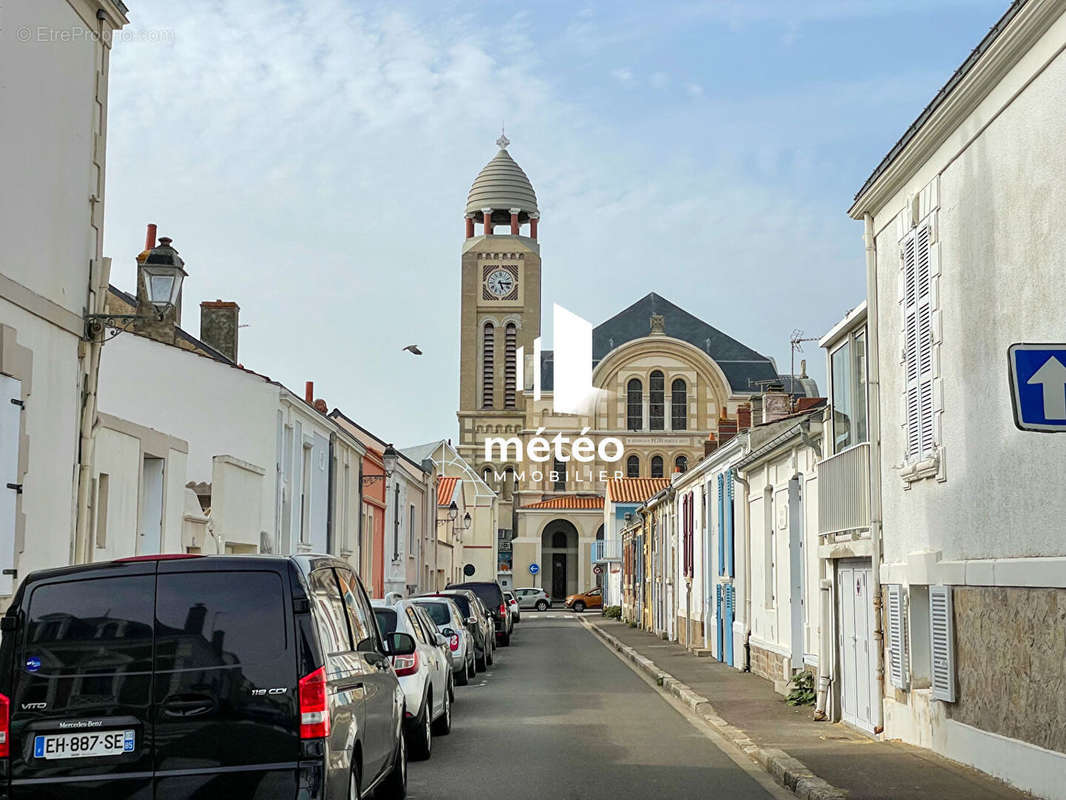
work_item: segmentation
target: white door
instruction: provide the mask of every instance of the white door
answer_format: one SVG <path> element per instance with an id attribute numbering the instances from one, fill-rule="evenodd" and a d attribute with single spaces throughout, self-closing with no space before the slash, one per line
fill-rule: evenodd
<path id="1" fill-rule="evenodd" d="M 844 721 L 872 732 L 874 725 L 874 702 L 879 701 L 873 688 L 872 649 L 873 612 L 871 598 L 871 569 L 869 561 L 839 561 L 837 570 L 838 640 L 840 672 L 841 715 Z"/>

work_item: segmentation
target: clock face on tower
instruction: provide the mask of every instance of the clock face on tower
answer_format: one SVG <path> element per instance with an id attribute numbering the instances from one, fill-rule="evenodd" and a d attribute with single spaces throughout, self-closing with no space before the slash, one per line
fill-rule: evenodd
<path id="1" fill-rule="evenodd" d="M 509 270 L 500 269 L 496 270 L 492 270 L 485 279 L 485 287 L 494 298 L 502 299 L 505 298 L 515 290 L 515 275 Z"/>

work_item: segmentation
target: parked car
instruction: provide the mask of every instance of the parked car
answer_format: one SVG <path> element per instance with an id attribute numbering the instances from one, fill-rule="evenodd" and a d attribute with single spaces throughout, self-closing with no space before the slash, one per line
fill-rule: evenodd
<path id="1" fill-rule="evenodd" d="M 601 588 L 596 587 L 585 592 L 568 596 L 565 600 L 565 606 L 579 613 L 583 612 L 587 608 L 602 608 L 603 601 Z"/>
<path id="2" fill-rule="evenodd" d="M 382 636 L 361 582 L 345 563 L 325 556 L 205 556 L 180 554 L 147 556 L 33 572 L 23 580 L 0 623 L 0 756 L 0 794 L 13 800 L 106 798 L 299 797 L 330 800 L 376 794 L 393 799 L 406 796 L 407 752 L 403 734 L 404 694 L 389 659 L 414 655 L 416 641 L 404 631 Z"/>
<path id="3" fill-rule="evenodd" d="M 415 603 L 423 609 L 434 623 L 441 634 L 447 638 L 452 658 L 452 667 L 453 683 L 460 685 L 466 685 L 476 674 L 474 638 L 466 626 L 461 611 L 453 598 L 446 597 L 426 598 L 428 597 L 413 598 Z"/>
<path id="4" fill-rule="evenodd" d="M 446 590 L 438 593 L 419 596 L 423 597 L 447 597 L 453 599 L 459 607 L 467 627 L 474 639 L 475 651 L 475 665 L 476 671 L 483 672 L 493 663 L 494 641 L 492 622 L 486 615 L 480 602 L 472 592 L 464 590 L 452 591 Z"/>
<path id="5" fill-rule="evenodd" d="M 496 640 L 505 647 L 510 645 L 510 639 L 513 632 L 513 622 L 503 593 L 503 589 L 497 581 L 471 581 L 448 586 L 447 589 L 467 589 L 473 591 L 483 603 L 493 618 L 496 625 Z"/>
<path id="6" fill-rule="evenodd" d="M 552 600 L 543 589 L 537 587 L 515 588 L 514 593 L 518 601 L 519 608 L 534 608 L 539 611 L 544 611 L 552 607 Z"/>
<path id="7" fill-rule="evenodd" d="M 517 600 L 514 594 L 508 590 L 504 592 L 514 624 L 517 624 L 521 622 L 520 609 Z"/>
<path id="8" fill-rule="evenodd" d="M 414 653 L 393 657 L 393 665 L 406 699 L 405 719 L 411 754 L 415 759 L 427 759 L 431 756 L 433 735 L 442 736 L 450 734 L 452 692 L 451 661 L 446 639 L 420 608 L 412 600 L 403 600 L 390 605 L 383 600 L 373 600 L 374 614 L 382 634 L 390 635 L 396 632 L 406 633 L 415 639 L 416 647 Z"/>

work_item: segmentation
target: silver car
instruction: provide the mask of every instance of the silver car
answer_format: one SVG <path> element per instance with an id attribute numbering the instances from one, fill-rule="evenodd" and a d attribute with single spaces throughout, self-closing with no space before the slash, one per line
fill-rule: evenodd
<path id="1" fill-rule="evenodd" d="M 476 675 L 474 639 L 464 623 L 461 611 L 453 599 L 445 597 L 435 598 L 416 598 L 411 601 L 420 606 L 436 625 L 438 631 L 447 639 L 451 656 L 453 681 L 458 685 L 466 685 Z"/>
<path id="2" fill-rule="evenodd" d="M 528 587 L 526 588 L 515 588 L 513 592 L 518 602 L 519 608 L 534 608 L 539 611 L 544 611 L 552 607 L 552 602 L 550 598 L 543 589 L 536 587 Z"/>
<path id="3" fill-rule="evenodd" d="M 415 638 L 416 650 L 410 655 L 393 657 L 393 667 L 405 696 L 406 731 L 411 757 L 418 759 L 428 759 L 431 755 L 433 735 L 448 735 L 451 727 L 451 705 L 453 697 L 451 663 L 447 639 L 438 632 L 435 625 L 418 605 L 406 599 L 391 604 L 384 600 L 373 600 L 372 605 L 381 634 L 386 637 L 395 632 L 405 633 Z"/>

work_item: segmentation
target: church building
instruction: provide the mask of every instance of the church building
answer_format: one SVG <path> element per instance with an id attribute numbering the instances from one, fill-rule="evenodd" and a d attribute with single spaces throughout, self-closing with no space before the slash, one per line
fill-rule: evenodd
<path id="1" fill-rule="evenodd" d="M 603 570 L 595 566 L 604 535 L 604 498 L 607 482 L 616 477 L 667 478 L 692 466 L 721 433 L 737 431 L 739 415 L 750 425 L 753 399 L 758 422 L 757 396 L 770 384 L 786 383 L 800 395 L 806 383 L 778 375 L 774 362 L 655 293 L 649 293 L 592 330 L 592 382 L 597 392 L 583 413 L 558 413 L 553 406 L 553 352 L 539 351 L 539 364 L 534 364 L 534 342 L 541 334 L 541 262 L 537 231 L 540 214 L 533 185 L 508 151 L 509 141 L 501 135 L 498 151 L 477 176 L 468 195 L 462 256 L 459 452 L 500 496 L 496 576 L 506 586 L 541 586 L 556 599 L 603 583 Z M 533 437 L 551 439 L 561 432 L 569 442 L 586 437 L 596 444 L 595 453 L 553 452 L 543 464 L 524 458 Z M 486 455 L 485 440 L 511 439 L 515 446 Z M 623 444 L 616 461 L 614 449 L 598 446 L 608 437 Z M 541 395 L 536 400 L 532 386 L 537 366 Z"/>

